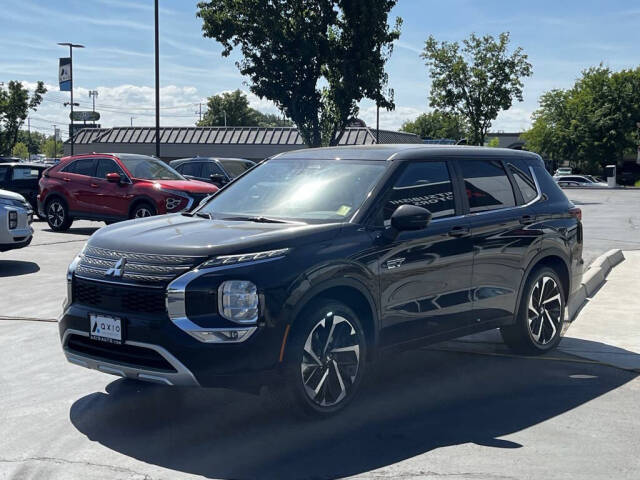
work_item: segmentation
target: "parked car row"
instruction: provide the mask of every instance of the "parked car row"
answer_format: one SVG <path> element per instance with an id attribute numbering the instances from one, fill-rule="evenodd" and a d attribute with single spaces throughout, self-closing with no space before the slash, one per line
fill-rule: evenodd
<path id="1" fill-rule="evenodd" d="M 607 183 L 594 177 L 590 175 L 559 175 L 553 177 L 560 187 L 606 187 Z"/>

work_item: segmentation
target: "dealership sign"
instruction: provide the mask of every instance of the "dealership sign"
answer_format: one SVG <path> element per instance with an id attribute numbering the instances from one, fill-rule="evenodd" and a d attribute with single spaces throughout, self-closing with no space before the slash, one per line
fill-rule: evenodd
<path id="1" fill-rule="evenodd" d="M 71 91 L 71 82 L 72 78 L 71 67 L 71 57 L 64 57 L 59 59 L 59 83 L 60 91 Z"/>
<path id="2" fill-rule="evenodd" d="M 94 122 L 100 119 L 100 115 L 99 112 L 91 111 L 75 111 L 70 114 L 70 119 L 73 121 L 92 121 Z"/>

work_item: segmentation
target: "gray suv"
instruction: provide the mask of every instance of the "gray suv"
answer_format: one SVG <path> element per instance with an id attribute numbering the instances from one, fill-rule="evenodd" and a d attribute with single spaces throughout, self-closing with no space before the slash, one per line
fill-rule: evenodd
<path id="1" fill-rule="evenodd" d="M 33 210 L 29 204 L 22 195 L 5 190 L 0 190 L 0 251 L 5 251 L 24 247 L 30 244 L 33 234 L 33 229 L 31 225 L 33 218 Z"/>

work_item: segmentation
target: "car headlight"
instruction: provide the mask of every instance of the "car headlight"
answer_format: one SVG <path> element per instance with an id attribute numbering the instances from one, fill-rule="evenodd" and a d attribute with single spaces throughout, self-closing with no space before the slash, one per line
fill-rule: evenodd
<path id="1" fill-rule="evenodd" d="M 220 286 L 218 293 L 219 311 L 222 316 L 231 321 L 239 323 L 253 323 L 257 322 L 259 311 L 259 299 L 256 285 L 250 281 L 238 280 L 224 281 Z"/>
<path id="2" fill-rule="evenodd" d="M 200 265 L 200 268 L 204 268 L 229 265 L 253 261 L 278 258 L 282 257 L 288 253 L 290 249 L 288 248 L 266 251 L 242 254 L 217 256 L 206 261 Z"/>

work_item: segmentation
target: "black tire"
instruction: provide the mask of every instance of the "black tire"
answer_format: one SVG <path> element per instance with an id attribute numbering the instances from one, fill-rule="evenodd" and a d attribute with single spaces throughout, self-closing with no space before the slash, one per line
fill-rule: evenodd
<path id="1" fill-rule="evenodd" d="M 514 352 L 534 355 L 544 353 L 556 347 L 560 341 L 564 321 L 565 299 L 566 295 L 563 289 L 562 284 L 556 271 L 549 267 L 544 266 L 533 269 L 525 283 L 521 296 L 519 309 L 517 313 L 515 324 L 501 327 L 500 331 L 505 344 Z"/>
<path id="2" fill-rule="evenodd" d="M 45 208 L 46 219 L 49 226 L 54 232 L 63 232 L 69 229 L 73 222 L 73 218 L 70 217 L 66 203 L 62 199 L 55 197 L 47 201 Z"/>
<path id="3" fill-rule="evenodd" d="M 271 387 L 272 395 L 276 401 L 286 406 L 292 413 L 305 417 L 328 417 L 345 408 L 356 397 L 365 372 L 367 353 L 367 341 L 362 325 L 355 312 L 347 306 L 337 301 L 326 299 L 319 299 L 311 303 L 298 317 L 294 323 L 287 345 L 281 382 Z M 314 351 L 315 358 L 305 351 Z M 319 358 L 321 352 L 325 353 Z"/>
<path id="4" fill-rule="evenodd" d="M 144 218 L 156 215 L 157 211 L 155 207 L 148 202 L 141 202 L 137 203 L 131 211 L 130 216 L 131 219 Z"/>

